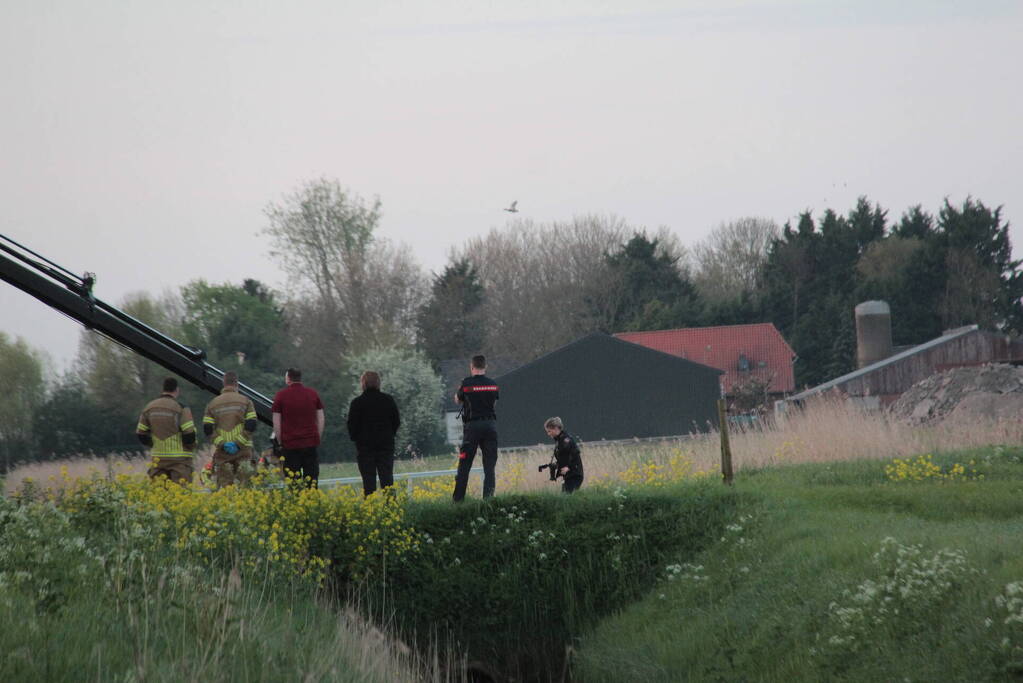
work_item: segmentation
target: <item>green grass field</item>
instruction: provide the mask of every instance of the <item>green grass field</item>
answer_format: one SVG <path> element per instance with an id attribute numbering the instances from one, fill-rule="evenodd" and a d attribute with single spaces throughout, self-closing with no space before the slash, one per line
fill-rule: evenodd
<path id="1" fill-rule="evenodd" d="M 1023 601 L 997 601 L 1007 585 L 1023 579 L 1023 471 L 1018 450 L 988 448 L 936 458 L 943 469 L 973 460 L 984 479 L 960 481 L 889 481 L 880 461 L 793 466 L 745 473 L 734 487 L 741 500 L 740 518 L 711 548 L 695 557 L 679 557 L 680 571 L 668 570 L 642 599 L 582 637 L 573 670 L 580 681 L 762 680 L 767 681 L 813 680 L 944 681 L 1010 680 L 1021 675 L 1023 632 L 1019 619 Z M 874 559 L 888 538 L 887 551 Z"/>

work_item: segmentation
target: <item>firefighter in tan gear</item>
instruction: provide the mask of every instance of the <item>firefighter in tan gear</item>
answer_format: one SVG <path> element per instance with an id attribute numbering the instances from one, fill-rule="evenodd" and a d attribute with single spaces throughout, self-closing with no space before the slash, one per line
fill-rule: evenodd
<path id="1" fill-rule="evenodd" d="M 252 446 L 252 436 L 256 429 L 258 422 L 253 402 L 238 391 L 238 377 L 235 371 L 224 372 L 222 392 L 208 404 L 203 419 L 203 429 L 206 436 L 211 437 L 214 445 L 213 466 L 216 485 L 221 487 L 236 483 L 242 483 L 249 477 L 242 466 L 246 461 L 254 462 L 255 458 Z"/>
<path id="2" fill-rule="evenodd" d="M 154 479 L 162 475 L 168 477 L 172 481 L 186 485 L 192 481 L 193 467 L 193 454 L 196 442 L 196 433 L 190 409 L 177 401 L 179 390 L 177 380 L 171 376 L 163 380 L 163 391 L 161 396 L 148 403 L 140 415 L 136 432 L 140 442 L 151 449 L 152 464 L 148 471 L 149 478 Z"/>

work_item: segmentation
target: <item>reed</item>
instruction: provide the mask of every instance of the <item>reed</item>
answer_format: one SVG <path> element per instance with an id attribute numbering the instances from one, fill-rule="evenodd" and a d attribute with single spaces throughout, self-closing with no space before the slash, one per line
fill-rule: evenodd
<path id="1" fill-rule="evenodd" d="M 772 419 L 751 427 L 730 430 L 730 441 L 735 471 L 793 464 L 900 458 L 926 453 L 937 453 L 991 445 L 1023 443 L 1023 421 L 991 418 L 948 420 L 932 424 L 914 425 L 894 419 L 882 413 L 866 412 L 843 401 L 827 398 L 813 403 L 780 419 Z M 718 476 L 720 472 L 720 436 L 716 431 L 687 437 L 651 441 L 613 442 L 583 441 L 583 460 L 588 483 L 618 479 L 634 462 L 664 466 L 681 458 L 691 462 L 691 473 Z M 536 473 L 536 465 L 547 462 L 552 448 L 536 447 L 502 454 L 498 466 L 499 477 L 514 489 L 523 491 L 543 489 L 551 486 L 546 476 Z"/>

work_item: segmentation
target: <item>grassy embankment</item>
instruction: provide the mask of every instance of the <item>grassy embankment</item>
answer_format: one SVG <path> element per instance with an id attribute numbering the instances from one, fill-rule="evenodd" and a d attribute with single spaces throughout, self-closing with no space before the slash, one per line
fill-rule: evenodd
<path id="1" fill-rule="evenodd" d="M 0 498 L 0 681 L 152 680 L 267 681 L 295 680 L 384 681 L 408 680 L 447 681 L 458 671 L 457 662 L 423 644 L 420 654 L 368 621 L 355 608 L 332 601 L 310 575 L 320 568 L 303 544 L 303 516 L 318 517 L 291 494 L 229 490 L 226 495 L 199 494 L 172 486 L 152 486 L 145 482 L 94 480 L 79 487 L 71 482 L 58 498 Z M 261 524 L 250 516 L 273 516 L 263 522 L 272 532 L 250 535 Z M 281 526 L 299 527 L 289 535 Z M 258 506 L 260 500 L 278 504 Z M 375 519 L 371 510 L 363 519 Z"/>
<path id="2" fill-rule="evenodd" d="M 225 491 L 203 496 L 150 493 L 144 485 L 116 495 L 102 486 L 71 502 L 17 506 L 7 500 L 0 516 L 0 664 L 0 676 L 22 680 L 137 678 L 227 680 L 442 680 L 452 669 L 432 664 L 430 646 L 408 648 L 344 606 L 353 594 L 384 629 L 423 644 L 439 639 L 445 662 L 466 656 L 519 678 L 560 678 L 568 664 L 575 680 L 783 679 L 998 679 L 1012 674 L 1022 641 L 1011 584 L 1023 578 L 1019 535 L 1023 496 L 1023 469 L 1017 449 L 937 454 L 944 471 L 920 465 L 884 472 L 893 457 L 1001 441 L 1018 443 L 1018 424 L 912 429 L 837 410 L 790 421 L 782 428 L 734 436 L 740 475 L 731 491 L 701 473 L 715 469 L 717 453 L 710 439 L 585 449 L 588 489 L 566 500 L 534 470 L 544 451 L 502 457 L 499 491 L 525 491 L 463 506 L 437 504 L 449 495 L 449 481 L 424 486 L 399 506 L 366 505 L 338 494 L 293 500 L 283 495 Z M 283 516 L 302 533 L 277 538 L 271 520 Z M 402 546 L 372 536 L 385 523 Z M 325 591 L 309 582 L 328 568 Z M 923 481 L 905 479 L 915 470 Z"/>
<path id="3" fill-rule="evenodd" d="M 1017 680 L 1023 673 L 1023 474 L 1023 449 L 998 447 L 943 454 L 930 460 L 906 459 L 896 468 L 877 461 L 792 466 L 745 473 L 734 488 L 741 499 L 739 517 L 710 549 L 695 556 L 679 557 L 640 600 L 584 636 L 573 669 L 579 681 L 761 680 L 861 680 L 946 681 Z"/>
<path id="4" fill-rule="evenodd" d="M 648 489 L 605 488 L 567 499 L 559 495 L 514 495 L 458 506 L 377 495 L 365 502 L 351 492 L 226 490 L 200 495 L 171 486 L 152 487 L 146 481 L 93 481 L 78 489 L 73 483 L 52 501 L 0 499 L 0 652 L 0 676 L 5 680 L 67 680 L 135 677 L 162 680 L 457 680 L 461 670 L 449 664 L 468 657 L 482 669 L 520 680 L 560 679 L 572 637 L 641 596 L 669 558 L 706 548 L 731 517 L 732 493 L 707 481 Z M 367 624 L 385 624 L 413 648 Z M 433 664 L 433 651 L 441 652 L 442 665 Z"/>

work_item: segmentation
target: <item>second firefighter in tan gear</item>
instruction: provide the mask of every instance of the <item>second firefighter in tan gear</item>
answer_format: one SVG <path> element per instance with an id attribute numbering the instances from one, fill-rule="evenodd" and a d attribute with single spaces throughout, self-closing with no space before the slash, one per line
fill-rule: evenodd
<path id="1" fill-rule="evenodd" d="M 224 373 L 222 392 L 207 405 L 203 420 L 203 427 L 206 437 L 211 437 L 214 446 L 213 465 L 216 485 L 220 487 L 243 482 L 249 477 L 244 467 L 245 463 L 254 461 L 252 437 L 258 423 L 253 402 L 238 391 L 238 377 L 236 372 L 229 371 Z"/>
<path id="2" fill-rule="evenodd" d="M 147 404 L 139 418 L 136 433 L 141 443 L 151 449 L 152 465 L 147 473 L 153 480 L 163 475 L 178 483 L 187 484 L 192 481 L 193 467 L 193 452 L 197 441 L 191 410 L 177 401 L 179 393 L 177 379 L 168 376 L 163 382 L 162 395 Z"/>

